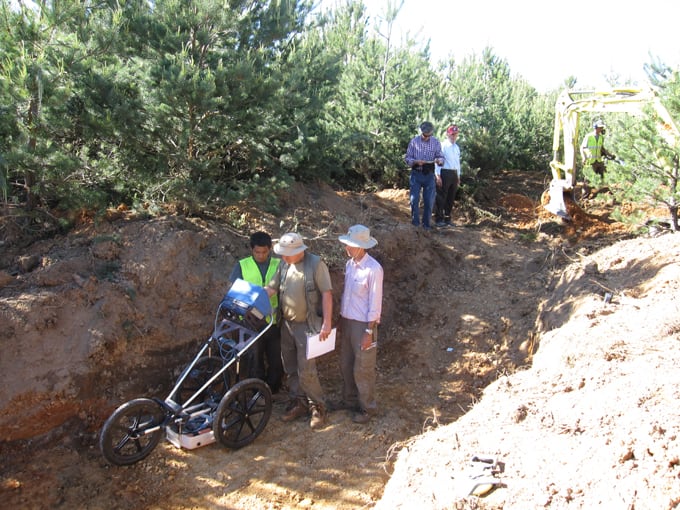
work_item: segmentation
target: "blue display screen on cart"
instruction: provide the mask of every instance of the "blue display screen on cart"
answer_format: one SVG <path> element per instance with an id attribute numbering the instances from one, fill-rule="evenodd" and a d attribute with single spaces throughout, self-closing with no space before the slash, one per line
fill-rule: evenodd
<path id="1" fill-rule="evenodd" d="M 237 279 L 233 284 L 222 301 L 222 305 L 230 309 L 244 313 L 252 307 L 258 310 L 264 316 L 270 315 L 272 311 L 269 298 L 264 288 L 250 283 L 241 279 Z"/>

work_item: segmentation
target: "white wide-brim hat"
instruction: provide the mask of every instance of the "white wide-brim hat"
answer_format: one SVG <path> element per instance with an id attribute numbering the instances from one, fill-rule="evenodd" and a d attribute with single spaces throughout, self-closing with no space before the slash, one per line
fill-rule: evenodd
<path id="1" fill-rule="evenodd" d="M 285 233 L 274 246 L 274 252 L 279 255 L 286 256 L 294 256 L 304 251 L 308 248 L 303 242 L 302 237 L 296 233 Z"/>
<path id="2" fill-rule="evenodd" d="M 350 227 L 347 234 L 339 236 L 339 241 L 351 247 L 356 247 L 366 249 L 371 248 L 378 244 L 377 240 L 370 236 L 370 232 L 369 228 L 363 225 L 355 225 Z"/>

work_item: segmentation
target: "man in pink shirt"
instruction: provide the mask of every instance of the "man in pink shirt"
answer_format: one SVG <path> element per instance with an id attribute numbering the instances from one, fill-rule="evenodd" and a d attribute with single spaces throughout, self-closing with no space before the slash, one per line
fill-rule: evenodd
<path id="1" fill-rule="evenodd" d="M 361 224 L 350 227 L 348 233 L 338 238 L 344 245 L 349 259 L 346 264 L 344 287 L 341 301 L 339 331 L 340 355 L 340 365 L 343 381 L 342 402 L 334 407 L 353 410 L 352 421 L 365 425 L 378 410 L 375 396 L 377 348 L 377 326 L 380 321 L 382 302 L 383 268 L 366 250 L 375 246 L 378 242 L 370 234 L 370 230 Z"/>

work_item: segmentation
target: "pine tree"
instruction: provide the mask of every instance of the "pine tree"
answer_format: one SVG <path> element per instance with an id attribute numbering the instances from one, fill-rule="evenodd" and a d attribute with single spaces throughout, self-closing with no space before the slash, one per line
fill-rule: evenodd
<path id="1" fill-rule="evenodd" d="M 12 146 L 6 153 L 14 172 L 13 181 L 22 186 L 23 192 L 16 193 L 15 198 L 24 201 L 29 210 L 39 203 L 66 208 L 106 206 L 108 192 L 102 192 L 109 179 L 102 169 L 121 168 L 115 154 L 121 148 L 120 133 L 115 130 L 116 104 L 130 107 L 129 81 L 122 82 L 118 88 L 109 76 L 114 76 L 112 61 L 115 55 L 113 46 L 120 28 L 120 17 L 105 5 L 90 6 L 74 0 L 59 2 L 44 2 L 28 7 L 23 3 L 17 8 L 9 8 L 4 4 L 1 22 L 12 56 L 4 61 L 1 71 L 8 88 L 9 107 L 7 114 L 17 128 Z M 135 118 L 118 119 L 118 125 L 136 126 Z"/>
<path id="2" fill-rule="evenodd" d="M 677 136 L 677 127 L 673 133 L 653 109 L 649 108 L 644 118 L 619 120 L 617 131 L 624 134 L 617 137 L 617 155 L 622 164 L 608 166 L 607 178 L 619 200 L 627 200 L 652 206 L 664 205 L 669 213 L 671 231 L 678 231 L 678 206 L 680 202 L 680 140 Z M 666 83 L 664 89 L 668 105 L 680 106 L 680 81 L 676 72 L 672 80 Z M 674 108 L 671 112 L 674 118 L 680 118 L 680 110 Z"/>
<path id="3" fill-rule="evenodd" d="M 462 145 L 468 163 L 471 167 L 492 171 L 502 168 L 547 169 L 549 161 L 549 149 L 551 145 L 554 97 L 539 94 L 521 78 L 513 78 L 507 61 L 495 55 L 492 48 L 485 48 L 481 56 L 471 55 L 458 64 L 453 59 L 445 63 L 440 71 L 442 78 L 441 84 L 443 100 L 436 114 L 440 117 L 461 124 L 463 129 Z"/>
<path id="4" fill-rule="evenodd" d="M 670 227 L 673 232 L 678 232 L 678 209 L 680 202 L 680 133 L 678 129 L 680 117 L 680 70 L 672 69 L 656 59 L 645 66 L 649 82 L 657 91 L 659 99 L 667 111 L 661 116 L 658 110 L 649 105 L 646 110 L 646 115 L 638 119 L 627 118 L 619 120 L 616 139 L 618 156 L 623 164 L 608 166 L 607 177 L 618 197 L 655 206 L 662 205 L 668 210 Z"/>
<path id="5" fill-rule="evenodd" d="M 323 117 L 324 130 L 330 142 L 326 149 L 328 159 L 336 164 L 335 178 L 346 185 L 354 187 L 397 184 L 405 174 L 403 157 L 408 141 L 416 132 L 421 121 L 429 117 L 436 100 L 433 74 L 429 62 L 427 49 L 418 49 L 411 38 L 398 44 L 392 31 L 400 8 L 389 5 L 382 22 L 371 26 L 365 14 L 365 7 L 359 2 L 351 2 L 343 8 L 336 10 L 325 38 L 326 45 L 342 56 L 342 71 L 336 95 L 324 108 Z"/>

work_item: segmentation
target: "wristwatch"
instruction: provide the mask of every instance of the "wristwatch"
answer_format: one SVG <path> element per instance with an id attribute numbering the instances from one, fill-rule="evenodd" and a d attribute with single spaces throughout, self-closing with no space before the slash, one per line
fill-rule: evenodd
<path id="1" fill-rule="evenodd" d="M 371 329 L 367 329 L 369 328 L 365 329 L 365 333 L 367 333 L 372 335 L 373 334 L 373 330 Z"/>

